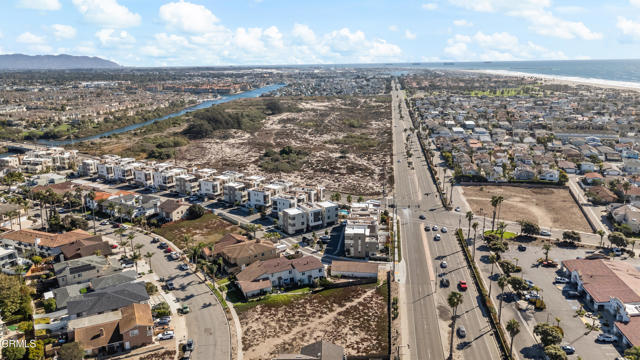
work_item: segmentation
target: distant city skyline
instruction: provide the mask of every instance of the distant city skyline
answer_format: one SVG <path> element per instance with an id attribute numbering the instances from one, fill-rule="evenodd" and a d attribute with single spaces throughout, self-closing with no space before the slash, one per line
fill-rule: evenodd
<path id="1" fill-rule="evenodd" d="M 3 0 L 0 15 L 0 53 L 96 55 L 126 66 L 194 66 L 217 65 L 367 63 L 394 62 L 548 60 L 581 59 L 621 59 L 640 58 L 640 0 L 595 1 L 509 0 L 469 0 L 387 1 L 383 0 L 335 1 L 238 0 L 234 1 L 189 0 Z"/>

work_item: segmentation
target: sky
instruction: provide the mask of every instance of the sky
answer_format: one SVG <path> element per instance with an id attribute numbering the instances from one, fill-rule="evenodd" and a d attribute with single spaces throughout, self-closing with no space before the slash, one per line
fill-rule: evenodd
<path id="1" fill-rule="evenodd" d="M 413 62 L 595 59 L 623 59 L 640 58 L 640 0 L 577 1 L 525 0 L 223 0 L 0 0 L 0 54 L 63 54 L 98 56 L 126 66 L 177 66 Z"/>

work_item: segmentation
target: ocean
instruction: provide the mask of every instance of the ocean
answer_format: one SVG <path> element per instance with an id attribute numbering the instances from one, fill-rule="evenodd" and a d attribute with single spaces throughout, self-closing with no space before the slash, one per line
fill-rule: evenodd
<path id="1" fill-rule="evenodd" d="M 579 81 L 588 83 L 640 88 L 640 60 L 567 60 L 565 61 L 520 61 L 498 62 L 447 62 L 412 64 L 412 67 L 433 69 L 452 70 L 477 70 L 499 74 L 512 75 L 542 75 L 542 77 Z"/>

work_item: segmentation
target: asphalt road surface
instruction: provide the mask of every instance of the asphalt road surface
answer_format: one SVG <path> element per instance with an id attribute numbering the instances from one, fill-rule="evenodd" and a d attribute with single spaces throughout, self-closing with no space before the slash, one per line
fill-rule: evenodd
<path id="1" fill-rule="evenodd" d="M 414 134 L 403 129 L 411 127 L 411 121 L 404 100 L 404 93 L 399 90 L 399 85 L 395 84 L 392 92 L 393 130 L 393 153 L 395 188 L 395 202 L 397 214 L 401 222 L 400 231 L 403 259 L 399 273 L 404 273 L 401 288 L 404 292 L 408 325 L 408 334 L 403 334 L 403 344 L 408 346 L 401 352 L 411 359 L 443 359 L 449 356 L 448 344 L 450 335 L 446 326 L 442 326 L 438 319 L 440 310 L 443 323 L 449 323 L 447 297 L 451 291 L 457 290 L 457 285 L 460 280 L 468 281 L 469 289 L 463 292 L 463 303 L 458 309 L 459 316 L 456 326 L 464 325 L 468 336 L 464 339 L 455 339 L 456 358 L 473 359 L 499 359 L 500 355 L 488 321 L 480 306 L 480 299 L 474 286 L 460 247 L 454 237 L 454 232 L 460 215 L 445 210 L 436 196 L 436 189 L 429 175 L 426 163 Z M 433 231 L 425 232 L 424 225 L 450 226 L 447 234 L 440 233 L 442 240 L 433 241 Z M 444 272 L 451 284 L 449 288 L 439 288 L 439 274 Z M 409 148 L 413 154 L 411 158 L 407 158 L 405 142 L 409 138 Z M 440 263 L 444 259 L 448 264 L 447 269 L 440 269 Z M 458 347 L 460 341 L 464 341 L 466 346 Z M 420 215 L 425 216 L 425 220 L 418 219 Z M 412 167 L 407 162 L 412 161 Z"/>

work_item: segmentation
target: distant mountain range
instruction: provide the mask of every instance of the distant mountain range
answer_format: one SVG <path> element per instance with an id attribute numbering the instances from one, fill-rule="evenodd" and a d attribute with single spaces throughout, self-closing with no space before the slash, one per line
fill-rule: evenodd
<path id="1" fill-rule="evenodd" d="M 7 55 L 0 55 L 0 70 L 52 70 L 75 69 L 108 69 L 121 67 L 117 63 L 97 57 L 63 55 L 37 55 L 33 56 L 21 54 L 9 54 Z"/>

